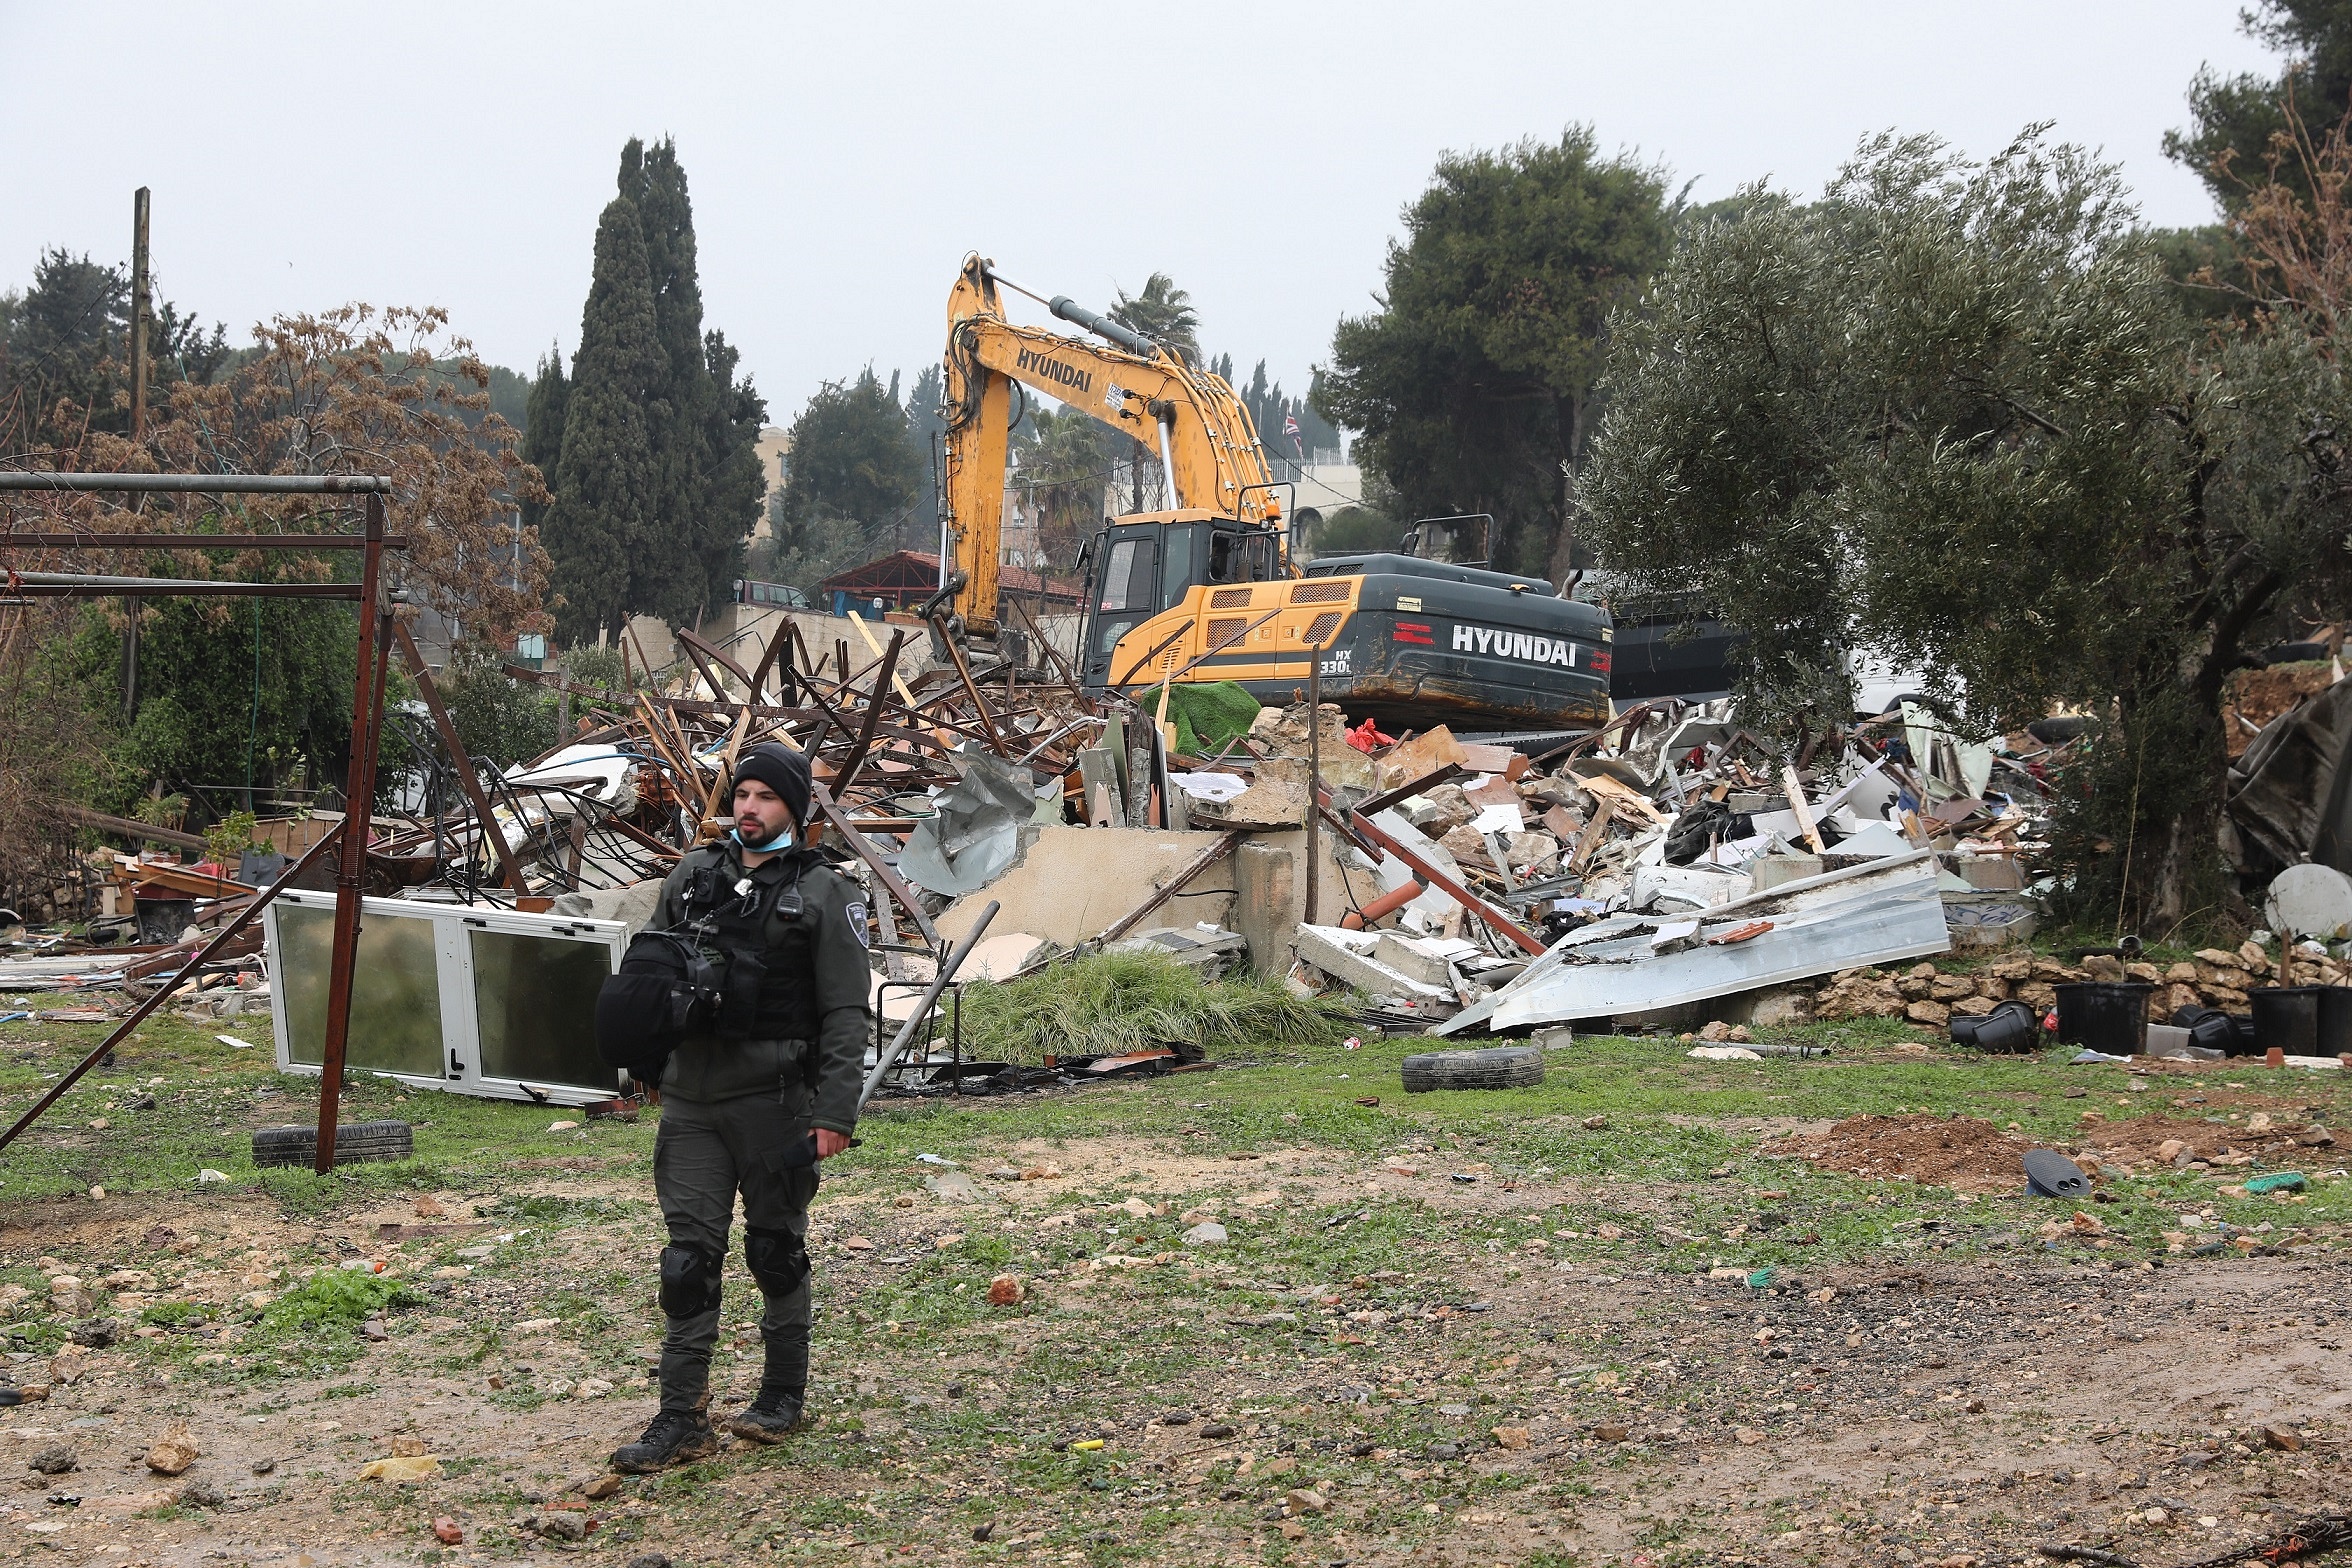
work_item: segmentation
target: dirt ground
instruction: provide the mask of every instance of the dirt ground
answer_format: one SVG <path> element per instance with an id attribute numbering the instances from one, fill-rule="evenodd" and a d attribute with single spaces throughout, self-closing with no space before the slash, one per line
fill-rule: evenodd
<path id="1" fill-rule="evenodd" d="M 1430 1564 L 2021 1561 L 2038 1541 L 2101 1543 L 2158 1565 L 2346 1502 L 2352 1273 L 2341 1255 L 2187 1258 L 2050 1253 L 1948 1260 L 1935 1241 L 1770 1282 L 1659 1271 L 1643 1250 L 1644 1216 L 1682 1215 L 1676 1192 L 1631 1181 L 1501 1172 L 1436 1141 L 1381 1153 L 1273 1147 L 1253 1159 L 1188 1154 L 1179 1138 L 1011 1142 L 942 1185 L 942 1167 L 911 1162 L 827 1185 L 811 1232 L 823 1303 L 815 1428 L 779 1450 L 740 1450 L 669 1476 L 606 1483 L 604 1457 L 650 1417 L 652 1217 L 641 1182 L 552 1169 L 512 1190 L 375 1195 L 307 1220 L 261 1195 L 65 1199 L 10 1209 L 0 1239 L 7 1276 L 81 1279 L 90 1313 L 133 1324 L 160 1302 L 219 1309 L 175 1327 L 145 1322 L 108 1348 L 11 1352 L 16 1381 L 51 1380 L 47 1399 L 0 1413 L 0 1553 L 112 1565 L 349 1564 L 665 1556 L 682 1565 L 786 1560 Z M 408 1281 L 422 1296 L 317 1374 L 263 1377 L 236 1313 L 349 1260 Z M 1969 1188 L 2020 1144 L 1990 1122 L 1877 1116 L 1799 1139 L 1816 1160 Z M 1313 1228 L 1299 1250 L 1229 1262 L 1171 1237 L 1208 1217 L 1244 1232 Z M 721 1405 L 748 1396 L 758 1349 L 740 1321 L 720 1358 Z M 364 1465 L 405 1447 L 438 1457 L 438 1474 L 412 1484 L 357 1479 Z M 203 1454 L 181 1478 L 155 1475 L 142 1457 L 179 1420 Z M 1354 1230 L 1398 1224 L 1393 1268 L 1344 1273 Z M 1547 1260 L 1562 1238 L 1616 1231 L 1611 1260 Z M 973 1304 L 999 1269 L 1024 1279 L 1026 1300 L 1000 1313 Z M 2140 1155 L 2161 1117 L 2086 1134 Z M 26 1462 L 62 1445 L 75 1468 L 45 1475 Z"/>

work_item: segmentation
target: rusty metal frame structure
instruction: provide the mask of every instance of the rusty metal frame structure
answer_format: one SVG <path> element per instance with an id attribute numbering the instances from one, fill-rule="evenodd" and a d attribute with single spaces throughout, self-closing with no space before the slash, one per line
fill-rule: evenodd
<path id="1" fill-rule="evenodd" d="M 353 600 L 359 611 L 352 732 L 342 834 L 322 839 L 251 904 L 0 1137 L 2 1149 L 93 1067 L 332 843 L 338 844 L 335 906 L 314 1168 L 321 1176 L 333 1169 L 387 669 L 395 623 L 381 608 L 383 554 L 408 542 L 386 534 L 385 499 L 393 484 L 386 476 L 297 476 L 0 472 L 0 493 L 250 494 L 354 496 L 364 499 L 363 530 L 355 535 L 24 532 L 0 529 L 0 547 L 150 551 L 223 549 L 358 550 L 362 559 L 358 583 L 254 584 L 9 570 L 0 582 L 0 604 L 36 597 L 98 597 L 263 596 Z"/>

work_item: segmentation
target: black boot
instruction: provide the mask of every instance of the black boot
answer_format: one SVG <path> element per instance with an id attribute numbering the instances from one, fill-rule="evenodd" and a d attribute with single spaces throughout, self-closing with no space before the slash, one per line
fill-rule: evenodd
<path id="1" fill-rule="evenodd" d="M 611 1459 L 613 1469 L 625 1473 L 642 1474 L 708 1457 L 718 1450 L 718 1435 L 702 1411 L 680 1412 L 666 1410 L 659 1412 L 638 1441 L 616 1450 Z"/>
<path id="2" fill-rule="evenodd" d="M 803 1425 L 809 1361 L 809 1326 L 793 1325 L 772 1331 L 766 1338 L 766 1358 L 761 1390 L 751 1405 L 728 1423 L 728 1430 L 741 1439 L 768 1444 L 776 1443 Z"/>

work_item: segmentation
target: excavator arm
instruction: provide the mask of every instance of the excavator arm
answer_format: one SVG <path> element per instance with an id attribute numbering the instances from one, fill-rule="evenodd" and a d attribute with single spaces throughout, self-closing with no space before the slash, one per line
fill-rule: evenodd
<path id="1" fill-rule="evenodd" d="M 952 608 L 967 633 L 985 636 L 995 632 L 1012 385 L 1020 383 L 1120 431 L 1160 454 L 1174 493 L 1162 498 L 1165 509 L 1197 508 L 1262 526 L 1278 525 L 1282 511 L 1250 415 L 1222 377 L 1186 365 L 1177 354 L 1062 297 L 1044 301 L 1053 314 L 1109 339 L 1113 347 L 1007 321 L 998 286 L 1014 287 L 976 254 L 967 259 L 950 296 L 943 378 L 945 469 L 943 503 L 955 574 Z"/>

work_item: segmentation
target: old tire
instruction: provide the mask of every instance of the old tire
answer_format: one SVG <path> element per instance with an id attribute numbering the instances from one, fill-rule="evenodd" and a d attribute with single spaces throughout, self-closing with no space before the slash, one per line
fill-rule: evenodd
<path id="1" fill-rule="evenodd" d="M 1403 1087 L 1408 1093 L 1439 1090 L 1515 1088 L 1542 1084 L 1546 1073 L 1541 1049 L 1527 1045 L 1484 1049 L 1424 1053 L 1406 1057 L 1401 1064 Z"/>
<path id="2" fill-rule="evenodd" d="M 412 1125 L 402 1121 L 380 1120 L 338 1126 L 335 1144 L 335 1164 L 408 1161 L 414 1157 Z M 254 1166 L 316 1167 L 317 1133 L 314 1126 L 282 1126 L 258 1129 L 252 1134 L 251 1151 Z"/>

